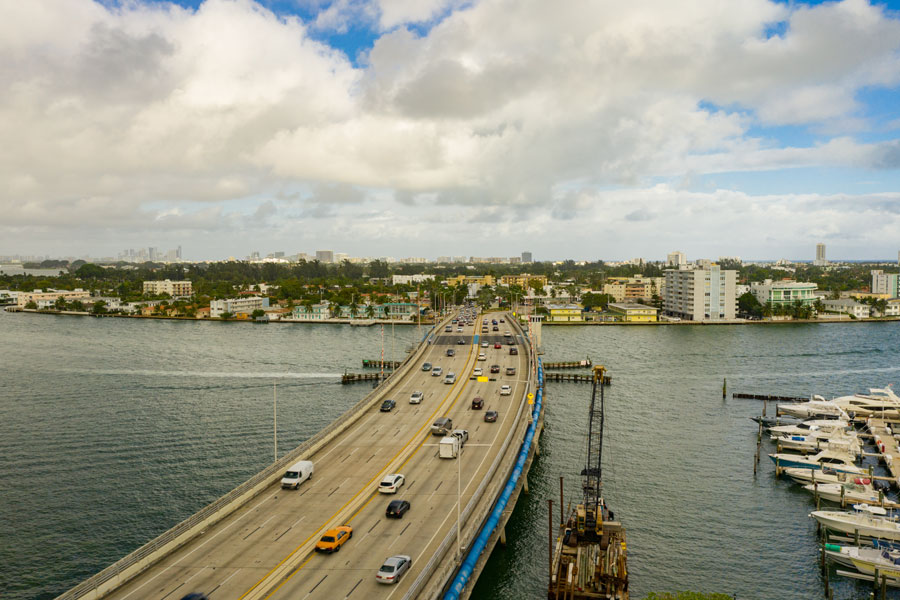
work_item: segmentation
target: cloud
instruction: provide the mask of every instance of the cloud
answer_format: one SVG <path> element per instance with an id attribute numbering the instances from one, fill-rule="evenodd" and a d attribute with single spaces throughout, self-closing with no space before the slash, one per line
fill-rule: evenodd
<path id="1" fill-rule="evenodd" d="M 893 90 L 900 82 L 900 21 L 882 7 L 860 0 L 797 6 L 761 0 L 724 4 L 715 0 L 561 3 L 538 0 L 338 0 L 329 3 L 307 0 L 320 11 L 313 20 L 278 15 L 253 0 L 205 0 L 196 11 L 162 3 L 127 2 L 108 9 L 99 3 L 31 0 L 7 5 L 0 23 L 0 195 L 0 238 L 13 245 L 29 242 L 27 231 L 54 229 L 64 241 L 68 231 L 120 228 L 137 232 L 149 222 L 172 222 L 186 230 L 271 227 L 287 214 L 319 220 L 319 235 L 354 231 L 373 240 L 407 239 L 389 219 L 408 227 L 445 218 L 443 210 L 461 210 L 459 236 L 482 244 L 492 222 L 515 223 L 506 229 L 543 227 L 566 237 L 558 223 L 576 224 L 602 206 L 596 222 L 649 231 L 675 213 L 701 219 L 710 229 L 727 227 L 731 213 L 747 213 L 742 202 L 761 203 L 736 189 L 692 197 L 689 189 L 654 191 L 659 180 L 699 180 L 712 173 L 818 167 L 888 171 L 900 167 L 897 138 L 869 143 L 858 134 L 871 126 L 864 93 L 872 89 Z M 363 25 L 380 32 L 371 49 L 354 66 L 341 51 L 311 37 L 310 31 L 340 31 Z M 758 126 L 785 126 L 809 133 L 812 143 L 793 145 L 747 133 Z M 777 212 L 779 204 L 804 204 L 802 196 L 774 196 L 767 210 Z M 371 224 L 346 226 L 363 208 L 376 216 Z M 843 231 L 859 222 L 831 212 Z M 259 217 L 242 225 L 239 214 Z M 675 196 L 685 208 L 669 206 Z M 867 214 L 890 214 L 874 207 Z"/>

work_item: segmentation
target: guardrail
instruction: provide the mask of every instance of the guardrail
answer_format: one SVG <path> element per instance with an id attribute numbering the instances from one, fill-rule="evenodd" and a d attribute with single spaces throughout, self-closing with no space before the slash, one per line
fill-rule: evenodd
<path id="1" fill-rule="evenodd" d="M 354 423 L 364 411 L 376 402 L 382 394 L 391 390 L 402 377 L 394 377 L 399 373 L 404 374 L 430 344 L 430 334 L 453 316 L 449 315 L 439 323 L 432 326 L 432 332 L 426 334 L 418 346 L 384 382 L 326 427 L 277 461 L 253 477 L 157 537 L 91 577 L 58 596 L 56 600 L 74 600 L 84 598 L 98 598 L 133 578 L 162 558 L 203 532 L 205 528 L 223 519 L 242 506 L 280 476 L 286 468 L 302 457 L 315 451 L 324 443 Z"/>
<path id="2" fill-rule="evenodd" d="M 461 513 L 460 521 L 467 521 L 477 505 L 481 500 L 486 488 L 493 478 L 504 458 L 511 442 L 519 428 L 519 423 L 531 389 L 531 383 L 530 378 L 521 399 L 515 419 L 517 425 L 511 428 L 490 468 L 468 503 Z M 435 570 L 439 563 L 443 561 L 456 538 L 456 528 L 452 528 L 404 596 L 402 600 L 411 600 L 419 595 L 427 582 L 433 577 Z M 457 566 L 455 562 L 451 562 L 442 569 L 439 579 L 442 583 L 448 579 Z M 477 521 L 480 525 L 491 511 L 494 503 L 492 502 L 480 511 Z M 510 467 L 510 473 L 516 465 L 514 460 Z M 523 331 L 517 321 L 515 327 Z"/>

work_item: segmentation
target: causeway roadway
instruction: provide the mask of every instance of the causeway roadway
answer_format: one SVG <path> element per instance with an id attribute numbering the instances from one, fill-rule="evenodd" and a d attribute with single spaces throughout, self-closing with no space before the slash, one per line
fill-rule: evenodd
<path id="1" fill-rule="evenodd" d="M 529 382 L 529 349 L 505 313 L 479 314 L 473 325 L 446 333 L 442 327 L 431 336 L 423 355 L 384 396 L 397 402 L 391 412 L 381 412 L 376 401 L 354 424 L 306 459 L 315 462 L 314 476 L 297 490 L 283 490 L 277 481 L 237 510 L 104 597 L 119 599 L 179 600 L 189 593 L 204 593 L 210 600 L 403 598 L 445 537 L 456 528 L 458 493 L 464 508 L 484 479 L 510 431 L 523 423 L 516 416 Z M 431 423 L 440 416 L 452 417 L 454 427 L 468 430 L 469 438 L 458 459 L 438 458 L 438 437 L 430 434 Z M 377 583 L 375 573 L 387 557 L 400 554 L 412 557 L 412 569 L 394 586 Z M 314 545 L 325 531 L 341 524 L 353 527 L 353 537 L 335 554 L 315 554 Z M 403 473 L 406 482 L 394 496 L 377 492 L 378 483 L 388 473 Z M 394 499 L 408 500 L 412 508 L 400 519 L 386 519 L 385 508 Z M 426 361 L 458 376 L 454 385 L 420 368 Z M 481 334 L 484 319 L 506 320 L 498 325 L 500 331 Z M 421 404 L 408 403 L 413 391 L 425 392 Z M 484 422 L 487 409 L 500 412 L 497 422 Z M 484 409 L 472 410 L 472 398 L 484 397 Z M 474 368 L 481 367 L 488 380 L 473 377 Z M 506 454 L 515 455 L 520 439 L 516 438 Z M 502 384 L 512 387 L 511 395 L 499 395 Z M 488 373 L 493 364 L 500 365 L 500 374 Z M 507 367 L 515 367 L 515 375 L 507 375 Z M 471 536 L 477 523 L 467 524 Z M 511 346 L 519 349 L 518 355 L 510 355 Z M 447 357 L 447 349 L 455 350 L 455 356 Z"/>

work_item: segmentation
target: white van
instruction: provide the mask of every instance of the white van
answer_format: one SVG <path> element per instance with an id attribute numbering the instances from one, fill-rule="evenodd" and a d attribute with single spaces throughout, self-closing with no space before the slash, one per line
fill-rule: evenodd
<path id="1" fill-rule="evenodd" d="M 300 461 L 291 466 L 286 472 L 281 481 L 282 488 L 297 489 L 301 484 L 312 476 L 314 469 L 313 461 Z"/>
<path id="2" fill-rule="evenodd" d="M 449 436 L 442 439 L 439 444 L 439 458 L 457 458 L 460 446 L 460 441 L 458 437 L 454 436 Z"/>

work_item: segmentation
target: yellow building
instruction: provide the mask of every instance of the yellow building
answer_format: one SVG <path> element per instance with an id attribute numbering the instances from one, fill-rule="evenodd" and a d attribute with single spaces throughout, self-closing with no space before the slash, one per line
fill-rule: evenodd
<path id="1" fill-rule="evenodd" d="M 610 295 L 617 302 L 626 302 L 643 299 L 651 299 L 654 293 L 662 297 L 664 290 L 664 278 L 644 277 L 640 275 L 632 277 L 612 277 L 608 278 L 602 289 L 603 293 Z"/>
<path id="2" fill-rule="evenodd" d="M 657 315 L 658 309 L 656 308 L 640 304 L 630 303 L 610 303 L 608 306 L 609 311 L 619 318 L 619 320 L 626 322 L 657 322 Z"/>
<path id="3" fill-rule="evenodd" d="M 537 287 L 547 287 L 548 283 L 548 278 L 544 275 L 536 275 L 522 274 L 520 275 L 507 275 L 501 276 L 500 283 L 507 286 L 516 285 L 526 289 L 530 286 L 530 282 L 534 281 L 540 285 Z"/>
<path id="4" fill-rule="evenodd" d="M 578 305 L 571 304 L 567 305 L 548 305 L 549 315 L 547 319 L 547 323 L 570 322 L 583 322 L 582 308 Z"/>
<path id="5" fill-rule="evenodd" d="M 475 284 L 491 286 L 495 285 L 496 280 L 493 275 L 474 276 L 462 275 L 446 279 L 448 286 L 457 286 L 461 285 L 466 286 L 470 284 Z"/>

